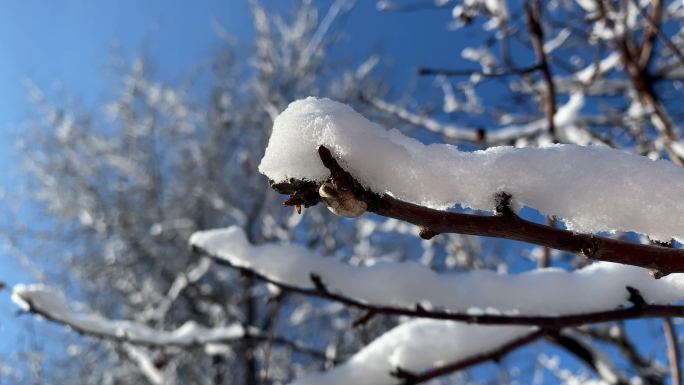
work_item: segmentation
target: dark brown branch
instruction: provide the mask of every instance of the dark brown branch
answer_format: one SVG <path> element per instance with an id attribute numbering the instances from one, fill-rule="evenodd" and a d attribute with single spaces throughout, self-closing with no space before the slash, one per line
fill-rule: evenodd
<path id="1" fill-rule="evenodd" d="M 467 76 L 478 75 L 483 77 L 496 78 L 500 77 L 517 76 L 537 71 L 537 70 L 541 69 L 541 65 L 538 64 L 530 67 L 519 69 L 515 72 L 508 72 L 500 70 L 489 72 L 484 72 L 480 70 L 455 70 L 431 68 L 418 68 L 418 75 L 422 76 L 431 75 L 438 75 L 451 77 L 454 76 Z"/>
<path id="2" fill-rule="evenodd" d="M 639 376 L 643 378 L 645 384 L 650 385 L 660 385 L 664 384 L 665 373 L 662 373 L 659 369 L 659 365 L 643 357 L 637 348 L 635 344 L 631 341 L 626 333 L 622 324 L 618 324 L 611 327 L 619 328 L 617 333 L 613 333 L 605 328 L 598 328 L 576 329 L 580 332 L 600 341 L 614 344 L 618 349 L 624 358 L 630 362 L 635 368 Z"/>
<path id="3" fill-rule="evenodd" d="M 343 170 L 325 147 L 321 146 L 318 151 L 324 164 L 330 169 L 334 180 L 340 181 L 338 187 L 351 190 L 358 198 L 368 203 L 368 211 L 383 216 L 411 223 L 425 229 L 426 234 L 434 235 L 442 233 L 453 233 L 501 238 L 519 241 L 569 252 L 594 260 L 611 262 L 648 268 L 656 278 L 675 272 L 684 272 L 684 250 L 648 245 L 643 245 L 607 238 L 584 234 L 576 234 L 570 231 L 551 227 L 525 220 L 509 212 L 502 215 L 487 216 L 441 211 L 402 201 L 388 195 L 379 196 L 363 188 L 350 174 Z"/>
<path id="4" fill-rule="evenodd" d="M 507 354 L 536 340 L 547 333 L 543 330 L 538 330 L 511 342 L 503 345 L 494 351 L 482 354 L 426 371 L 421 374 L 414 374 L 399 368 L 392 374 L 399 378 L 405 380 L 400 384 L 405 385 L 413 385 L 425 382 L 435 378 L 461 370 L 488 361 L 497 361 Z"/>
<path id="5" fill-rule="evenodd" d="M 533 0 L 533 7 L 528 3 L 524 3 L 524 9 L 527 17 L 526 19 L 534 50 L 537 57 L 537 61 L 543 75 L 544 82 L 546 86 L 547 91 L 544 104 L 544 111 L 546 116 L 549 133 L 553 136 L 555 132 L 554 117 L 556 112 L 555 93 L 555 87 L 545 51 L 544 52 L 543 43 L 544 36 L 541 21 L 542 9 L 540 0 Z"/>
<path id="6" fill-rule="evenodd" d="M 680 356 L 680 351 L 676 333 L 674 327 L 670 318 L 663 318 L 663 327 L 668 349 L 668 355 L 671 377 L 671 384 L 681 384 L 681 379 Z"/>
<path id="7" fill-rule="evenodd" d="M 656 277 L 675 272 L 684 272 L 684 250 L 637 244 L 613 239 L 583 234 L 576 234 L 566 230 L 551 227 L 528 221 L 514 215 L 483 216 L 434 210 L 396 199 L 385 194 L 377 206 L 376 214 L 408 222 L 427 229 L 436 234 L 443 233 L 454 233 L 510 239 L 573 253 L 590 259 L 643 267 L 655 272 Z"/>
<path id="8" fill-rule="evenodd" d="M 605 378 L 606 375 L 605 370 L 608 368 L 600 368 L 601 360 L 599 356 L 579 340 L 570 336 L 562 334 L 559 332 L 549 332 L 546 336 L 547 339 L 557 345 L 563 348 L 583 362 L 600 377 L 604 379 L 607 383 L 611 383 L 617 385 L 629 385 L 622 375 L 611 370 L 609 375 L 614 378 Z M 617 381 L 613 382 L 615 378 Z"/>
<path id="9" fill-rule="evenodd" d="M 376 314 L 376 313 L 367 309 L 363 312 L 362 316 L 357 319 L 352 323 L 352 327 L 355 328 L 364 325 L 370 321 Z"/>

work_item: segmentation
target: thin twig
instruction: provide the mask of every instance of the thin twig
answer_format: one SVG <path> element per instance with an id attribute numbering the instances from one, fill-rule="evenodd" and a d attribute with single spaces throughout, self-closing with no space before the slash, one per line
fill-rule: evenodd
<path id="1" fill-rule="evenodd" d="M 637 347 L 624 330 L 624 325 L 620 322 L 609 329 L 603 328 L 586 328 L 576 329 L 577 331 L 600 341 L 610 343 L 615 345 L 625 359 L 629 361 L 635 368 L 637 373 L 644 381 L 645 385 L 663 385 L 664 381 L 665 373 L 662 373 L 658 364 L 642 356 Z M 617 332 L 611 329 L 617 327 Z"/>
<path id="2" fill-rule="evenodd" d="M 679 141 L 673 127 L 674 125 L 664 107 L 660 102 L 657 95 L 653 89 L 653 80 L 647 68 L 641 69 L 638 64 L 631 34 L 624 34 L 620 40 L 614 40 L 619 49 L 623 63 L 629 74 L 633 84 L 638 94 L 640 102 L 645 106 L 652 107 L 653 111 L 650 115 L 650 119 L 653 126 L 658 131 L 664 147 L 672 161 L 681 167 L 684 167 L 684 158 L 679 155 L 673 148 L 672 143 Z M 643 11 L 639 8 L 644 16 Z"/>
<path id="3" fill-rule="evenodd" d="M 544 111 L 546 116 L 549 133 L 553 136 L 555 132 L 554 117 L 556 112 L 555 93 L 555 88 L 553 79 L 543 45 L 544 34 L 541 24 L 542 9 L 540 0 L 534 0 L 534 6 L 530 6 L 528 2 L 524 4 L 524 8 L 527 18 L 527 23 L 533 46 L 537 59 L 538 65 L 540 66 L 543 76 L 547 91 L 544 106 Z"/>
<path id="4" fill-rule="evenodd" d="M 663 32 L 659 29 L 657 24 L 646 14 L 639 4 L 637 0 L 631 0 L 631 1 L 644 19 L 645 19 L 654 32 L 663 42 L 668 48 L 677 58 L 682 66 L 684 67 L 684 55 L 679 50 Z"/>
<path id="5" fill-rule="evenodd" d="M 681 383 L 680 353 L 679 347 L 675 330 L 670 318 L 663 318 L 663 327 L 668 349 L 668 355 L 671 377 L 671 381 L 672 385 Z"/>
<path id="6" fill-rule="evenodd" d="M 274 309 L 267 341 L 267 345 L 264 360 L 264 366 L 262 374 L 262 385 L 267 385 L 268 379 L 268 374 L 270 358 L 272 347 L 274 340 L 275 331 L 278 317 L 282 302 L 282 297 L 278 297 L 276 300 L 276 304 Z"/>
<path id="7" fill-rule="evenodd" d="M 417 375 L 403 370 L 399 370 L 394 374 L 398 377 L 405 380 L 400 384 L 405 385 L 413 385 L 425 382 L 435 378 L 461 370 L 475 365 L 481 363 L 492 360 L 497 361 L 507 354 L 536 340 L 545 335 L 546 331 L 542 330 L 538 330 L 504 345 L 493 351 L 475 356 L 427 371 Z"/>
<path id="8" fill-rule="evenodd" d="M 651 15 L 650 19 L 653 20 L 653 24 L 649 24 L 649 27 L 644 29 L 644 35 L 640 51 L 640 57 L 639 55 L 638 65 L 641 70 L 646 70 L 653 57 L 653 53 L 655 45 L 655 39 L 659 30 L 659 25 L 661 21 L 662 9 L 662 0 L 652 0 Z"/>
<path id="9" fill-rule="evenodd" d="M 478 76 L 494 78 L 499 77 L 518 76 L 536 71 L 542 68 L 537 63 L 536 65 L 529 67 L 516 70 L 516 72 L 507 72 L 502 70 L 498 70 L 489 72 L 484 72 L 480 70 L 465 69 L 463 70 L 456 70 L 432 68 L 418 68 L 418 75 L 422 76 L 429 75 L 437 75 L 450 77 L 453 76 L 467 76 L 478 75 Z"/>
<path id="10" fill-rule="evenodd" d="M 545 336 L 549 341 L 563 348 L 568 352 L 572 354 L 585 364 L 601 378 L 607 383 L 615 385 L 628 385 L 629 383 L 622 374 L 618 372 L 613 368 L 601 361 L 606 359 L 599 354 L 580 340 L 570 335 L 559 333 L 550 332 Z"/>

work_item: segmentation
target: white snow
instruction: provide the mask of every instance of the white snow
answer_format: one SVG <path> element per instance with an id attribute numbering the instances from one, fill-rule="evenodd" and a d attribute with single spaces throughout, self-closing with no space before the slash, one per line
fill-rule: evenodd
<path id="1" fill-rule="evenodd" d="M 26 311 L 30 311 L 47 318 L 70 327 L 82 333 L 87 334 L 118 339 L 132 343 L 162 346 L 170 345 L 177 346 L 184 346 L 217 342 L 223 342 L 241 338 L 245 334 L 241 325 L 235 324 L 224 327 L 206 328 L 192 321 L 187 322 L 174 331 L 164 331 L 153 329 L 145 325 L 129 321 L 110 320 L 98 315 L 73 312 L 65 302 L 61 294 L 40 284 L 30 285 L 17 284 L 13 288 L 12 300 Z"/>
<path id="2" fill-rule="evenodd" d="M 491 68 L 495 67 L 497 63 L 496 58 L 491 54 L 487 48 L 483 47 L 474 48 L 470 47 L 467 47 L 463 49 L 461 54 L 462 58 L 475 62 L 479 63 L 483 68 L 491 70 Z"/>
<path id="3" fill-rule="evenodd" d="M 324 258 L 299 245 L 282 245 L 270 244 L 254 246 L 249 243 L 242 229 L 235 227 L 198 232 L 191 236 L 190 244 L 237 267 L 250 269 L 276 282 L 306 289 L 314 289 L 310 274 L 317 274 L 329 290 L 370 304 L 409 307 L 424 303 L 455 312 L 477 314 L 559 315 L 608 310 L 629 304 L 627 286 L 636 287 L 647 302 L 666 304 L 676 303 L 684 298 L 684 279 L 682 274 L 671 274 L 656 281 L 643 268 L 610 263 L 596 263 L 583 269 L 570 272 L 555 268 L 542 269 L 515 275 L 503 275 L 490 271 L 478 270 L 463 274 L 438 274 L 419 263 L 397 263 L 382 261 L 369 266 L 356 267 L 330 258 Z"/>
<path id="4" fill-rule="evenodd" d="M 329 100 L 310 97 L 293 103 L 276 119 L 268 147 L 259 169 L 273 181 L 282 182 L 292 178 L 320 182 L 329 177 L 329 171 L 321 164 L 316 147 L 323 145 L 330 149 L 341 165 L 363 185 L 378 193 L 389 193 L 398 198 L 430 207 L 442 209 L 458 205 L 480 210 L 494 210 L 496 193 L 504 191 L 513 195 L 512 205 L 514 210 L 527 206 L 537 210 L 543 215 L 562 218 L 570 230 L 585 233 L 604 231 L 634 231 L 662 241 L 671 239 L 684 240 L 684 171 L 669 161 L 653 161 L 647 158 L 604 147 L 586 147 L 571 145 L 552 145 L 541 148 L 495 147 L 485 151 L 461 152 L 454 146 L 442 144 L 425 145 L 395 129 L 387 130 L 363 117 L 347 105 Z"/>
<path id="5" fill-rule="evenodd" d="M 392 385 L 401 382 L 389 374 L 398 367 L 416 373 L 431 367 L 463 360 L 470 357 L 490 352 L 535 330 L 529 327 L 468 325 L 463 323 L 418 319 L 401 324 L 380 336 L 344 363 L 327 372 L 310 375 L 295 380 L 291 385 L 346 385 L 350 384 L 361 385 Z"/>

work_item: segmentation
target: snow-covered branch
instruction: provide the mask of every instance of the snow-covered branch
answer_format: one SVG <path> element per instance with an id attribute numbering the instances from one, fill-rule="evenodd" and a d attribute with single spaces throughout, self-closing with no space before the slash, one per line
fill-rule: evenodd
<path id="1" fill-rule="evenodd" d="M 287 291 L 325 298 L 368 311 L 369 315 L 378 314 L 401 315 L 442 320 L 466 321 L 470 323 L 536 325 L 557 329 L 569 326 L 629 319 L 684 315 L 684 307 L 658 304 L 676 303 L 682 299 L 682 283 L 680 274 L 673 274 L 660 280 L 654 280 L 642 269 L 618 264 L 598 263 L 572 273 L 559 269 L 546 269 L 514 275 L 499 275 L 490 271 L 473 271 L 467 274 L 453 275 L 441 275 L 419 264 L 379 262 L 369 266 L 356 267 L 330 258 L 324 258 L 303 247 L 296 245 L 250 245 L 240 227 L 232 227 L 195 233 L 190 240 L 191 246 L 220 264 L 248 272 Z"/>
<path id="2" fill-rule="evenodd" d="M 165 331 L 153 329 L 143 324 L 127 321 L 109 320 L 99 315 L 73 311 L 70 306 L 66 303 L 60 293 L 39 284 L 33 285 L 24 285 L 20 284 L 13 287 L 12 300 L 25 311 L 66 326 L 79 333 L 101 339 L 109 339 L 129 344 L 160 348 L 158 347 L 209 347 L 213 345 L 230 344 L 246 340 L 266 342 L 268 338 L 268 334 L 251 327 L 246 328 L 237 323 L 224 327 L 208 328 L 189 321 L 174 331 Z M 317 358 L 326 359 L 325 353 L 310 349 L 297 342 L 288 340 L 279 336 L 274 336 L 271 342 Z M 134 354 L 139 359 L 142 356 Z M 130 349 L 126 348 L 129 353 Z"/>
<path id="3" fill-rule="evenodd" d="M 78 313 L 71 310 L 59 293 L 40 284 L 27 286 L 22 284 L 14 286 L 12 297 L 13 301 L 25 310 L 50 320 L 67 326 L 80 333 L 100 338 L 112 339 L 139 345 L 154 346 L 178 346 L 183 347 L 204 345 L 214 343 L 228 343 L 243 339 L 245 335 L 245 329 L 240 324 L 233 324 L 225 327 L 207 328 L 190 321 L 173 331 L 164 331 L 153 329 L 144 325 L 129 321 L 110 320 L 96 314 Z"/>
<path id="4" fill-rule="evenodd" d="M 540 337 L 544 333 L 534 328 L 515 326 L 491 326 L 471 325 L 446 321 L 424 320 L 413 320 L 404 323 L 387 332 L 372 342 L 343 364 L 327 372 L 306 376 L 295 381 L 291 385 L 301 385 L 326 384 L 330 385 L 357 384 L 393 385 L 398 383 L 405 384 L 417 384 L 483 362 L 497 358 Z"/>
<path id="5" fill-rule="evenodd" d="M 427 370 L 419 374 L 415 374 L 404 370 L 395 374 L 404 380 L 402 385 L 410 385 L 422 383 L 438 377 L 471 367 L 478 364 L 489 361 L 497 361 L 504 357 L 505 355 L 534 341 L 546 334 L 544 330 L 537 330 L 507 343 L 500 343 L 498 348 L 478 354 L 474 354 L 467 358 L 460 359 L 450 363 Z"/>
<path id="6" fill-rule="evenodd" d="M 317 187 L 330 179 L 337 190 L 365 203 L 368 211 L 406 221 L 423 227 L 425 236 L 448 232 L 499 237 L 527 242 L 571 252 L 592 259 L 622 263 L 649 268 L 658 276 L 684 270 L 684 254 L 681 250 L 633 244 L 581 233 L 635 231 L 661 241 L 684 240 L 684 204 L 681 199 L 684 188 L 684 170 L 667 161 L 658 161 L 608 148 L 556 145 L 535 149 L 491 148 L 486 151 L 460 152 L 453 146 L 435 144 L 427 146 L 394 130 L 387 131 L 356 113 L 348 106 L 325 99 L 308 98 L 291 104 L 278 118 L 260 170 L 272 180 L 272 184 L 279 192 L 291 194 L 290 204 L 308 206 L 319 202 Z M 534 208 L 544 215 L 562 218 L 570 231 L 555 229 L 525 221 L 514 214 L 524 206 Z M 457 204 L 479 210 L 498 210 L 501 215 L 486 217 L 439 211 Z"/>

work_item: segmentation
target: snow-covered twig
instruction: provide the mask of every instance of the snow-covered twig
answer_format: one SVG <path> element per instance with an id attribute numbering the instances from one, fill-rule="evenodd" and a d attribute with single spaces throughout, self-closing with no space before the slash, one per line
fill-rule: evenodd
<path id="1" fill-rule="evenodd" d="M 51 321 L 68 327 L 81 334 L 101 339 L 107 339 L 130 344 L 152 347 L 204 347 L 214 344 L 229 344 L 245 341 L 266 342 L 269 336 L 265 333 L 252 327 L 246 328 L 238 324 L 234 324 L 224 327 L 208 328 L 189 321 L 174 331 L 164 331 L 153 329 L 145 325 L 129 321 L 110 320 L 95 314 L 73 312 L 59 293 L 42 285 L 24 285 L 20 284 L 13 287 L 12 300 L 24 310 Z M 326 359 L 325 353 L 304 347 L 300 343 L 277 336 L 272 336 L 272 342 L 316 358 Z"/>
<path id="2" fill-rule="evenodd" d="M 177 346 L 181 347 L 198 346 L 213 343 L 228 343 L 243 339 L 245 335 L 244 328 L 238 324 L 233 324 L 225 327 L 207 328 L 190 321 L 174 331 L 164 331 L 153 329 L 145 325 L 129 321 L 110 320 L 95 314 L 77 313 L 72 311 L 59 293 L 40 284 L 27 286 L 20 284 L 14 286 L 12 297 L 13 301 L 27 312 L 31 312 L 47 319 L 67 326 L 80 333 L 96 337 L 116 340 L 146 346 Z"/>
<path id="3" fill-rule="evenodd" d="M 583 342 L 570 333 L 563 332 L 561 333 L 547 333 L 546 338 L 552 342 L 563 348 L 583 362 L 597 374 L 606 384 L 617 385 L 628 385 L 629 383 L 625 376 L 616 369 L 612 361 L 602 352 L 597 350 L 592 346 Z"/>
<path id="4" fill-rule="evenodd" d="M 456 322 L 415 319 L 403 323 L 384 333 L 358 352 L 343 364 L 326 372 L 309 375 L 297 379 L 290 385 L 333 385 L 366 384 L 381 385 L 416 384 L 499 357 L 538 338 L 543 333 L 534 328 L 515 326 L 493 326 L 471 325 Z"/>
<path id="5" fill-rule="evenodd" d="M 168 385 L 176 383 L 175 379 L 171 379 L 165 376 L 165 373 L 156 368 L 152 358 L 140 348 L 125 342 L 122 346 L 124 351 L 132 361 L 136 363 L 140 370 L 140 371 L 151 384 L 156 385 Z"/>
<path id="6" fill-rule="evenodd" d="M 511 196 L 503 192 L 499 197 L 498 215 L 486 216 L 441 211 L 421 206 L 397 199 L 387 194 L 380 196 L 376 194 L 370 194 L 358 184 L 350 174 L 343 170 L 325 147 L 321 146 L 319 152 L 322 162 L 337 178 L 336 183 L 340 189 L 349 189 L 358 197 L 364 197 L 367 202 L 368 210 L 377 214 L 411 223 L 420 227 L 421 238 L 429 239 L 440 233 L 454 233 L 495 237 L 521 241 L 555 249 L 566 251 L 594 260 L 612 262 L 648 268 L 656 278 L 675 272 L 684 272 L 684 250 L 657 246 L 638 244 L 586 234 L 579 234 L 569 231 L 539 224 L 525 220 L 514 214 L 509 206 Z"/>
<path id="7" fill-rule="evenodd" d="M 186 287 L 195 283 L 207 273 L 211 264 L 210 260 L 203 259 L 195 266 L 185 273 L 180 273 L 173 282 L 166 295 L 160 302 L 158 306 L 145 312 L 144 319 L 161 320 L 166 314 L 175 300 Z"/>
<path id="8" fill-rule="evenodd" d="M 345 192 L 368 211 L 418 225 L 423 229 L 422 236 L 428 238 L 440 233 L 455 233 L 488 236 L 521 241 L 571 252 L 590 259 L 620 263 L 649 268 L 657 278 L 673 272 L 684 272 L 684 250 L 630 243 L 586 234 L 601 231 L 635 231 L 660 241 L 684 240 L 681 193 L 684 188 L 684 170 L 669 162 L 661 162 L 603 147 L 553 146 L 537 149 L 496 148 L 477 152 L 461 152 L 453 146 L 435 144 L 427 146 L 394 130 L 387 131 L 358 114 L 348 106 L 325 99 L 308 98 L 294 103 L 279 116 L 260 168 L 272 181 L 272 187 L 283 194 L 291 194 L 286 204 L 310 206 L 320 201 L 318 188 L 329 179 L 340 193 Z M 523 220 L 515 214 L 523 205 L 536 209 L 543 215 L 553 216 L 564 221 L 568 230 L 556 229 Z M 479 210 L 498 210 L 498 216 L 468 215 L 440 210 L 457 204 Z M 325 146 L 334 150 L 338 159 Z"/>
<path id="9" fill-rule="evenodd" d="M 547 333 L 543 330 L 537 330 L 501 346 L 496 350 L 470 357 L 465 359 L 450 363 L 440 367 L 417 374 L 413 374 L 404 370 L 396 372 L 398 378 L 404 378 L 402 385 L 412 385 L 422 383 L 438 377 L 471 367 L 478 364 L 489 361 L 497 361 L 509 353 L 530 343 L 535 341 Z"/>
<path id="10" fill-rule="evenodd" d="M 476 271 L 456 277 L 439 275 L 421 265 L 411 264 L 383 263 L 368 267 L 355 267 L 327 258 L 323 258 L 300 246 L 292 245 L 274 245 L 252 246 L 238 227 L 194 233 L 189 243 L 197 251 L 212 259 L 218 264 L 248 272 L 263 281 L 277 285 L 283 290 L 327 299 L 369 311 L 367 318 L 375 314 L 400 315 L 441 320 L 465 321 L 469 323 L 511 325 L 534 325 L 555 329 L 571 326 L 620 320 L 684 315 L 684 306 L 655 305 L 651 303 L 676 302 L 681 298 L 679 276 L 675 275 L 657 281 L 652 279 L 642 269 L 612 264 L 598 264 L 573 273 L 552 269 L 545 269 L 515 276 L 502 276 L 486 271 Z M 568 291 L 574 291 L 576 295 L 568 296 Z"/>

